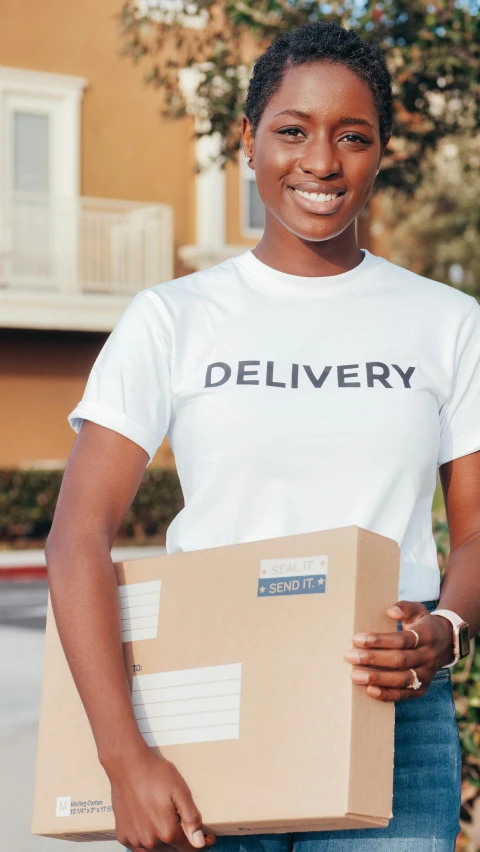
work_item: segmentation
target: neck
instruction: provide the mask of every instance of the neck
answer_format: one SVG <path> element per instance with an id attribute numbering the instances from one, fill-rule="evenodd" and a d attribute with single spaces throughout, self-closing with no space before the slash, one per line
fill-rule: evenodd
<path id="1" fill-rule="evenodd" d="M 287 230 L 276 220 L 267 213 L 264 235 L 252 253 L 262 262 L 281 272 L 308 277 L 319 277 L 336 275 L 353 269 L 362 261 L 363 256 L 356 242 L 355 222 L 351 223 L 343 232 L 330 239 L 322 240 L 307 240 Z"/>

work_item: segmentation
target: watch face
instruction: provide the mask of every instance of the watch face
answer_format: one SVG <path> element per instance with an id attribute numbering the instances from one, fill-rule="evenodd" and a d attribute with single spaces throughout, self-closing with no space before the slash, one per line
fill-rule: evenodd
<path id="1" fill-rule="evenodd" d="M 459 653 L 460 659 L 468 655 L 470 648 L 469 629 L 468 624 L 463 624 L 465 625 L 460 626 L 458 634 L 459 638 Z"/>

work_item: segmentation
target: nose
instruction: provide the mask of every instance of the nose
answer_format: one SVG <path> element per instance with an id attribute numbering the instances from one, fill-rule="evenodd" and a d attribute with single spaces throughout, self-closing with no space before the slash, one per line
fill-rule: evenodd
<path id="1" fill-rule="evenodd" d="M 302 153 L 299 162 L 299 166 L 303 172 L 312 174 L 318 178 L 324 178 L 333 174 L 337 174 L 341 172 L 341 162 L 336 149 L 331 140 L 325 137 L 321 138 L 317 137 L 310 140 L 306 145 L 302 147 Z"/>

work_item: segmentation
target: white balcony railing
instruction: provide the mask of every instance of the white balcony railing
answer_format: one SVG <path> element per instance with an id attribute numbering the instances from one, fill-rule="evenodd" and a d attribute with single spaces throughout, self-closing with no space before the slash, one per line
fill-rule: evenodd
<path id="1" fill-rule="evenodd" d="M 33 194 L 24 193 L 0 198 L 0 292 L 32 292 L 62 296 L 96 294 L 130 296 L 142 289 L 173 278 L 173 245 L 172 208 L 167 205 L 90 198 L 60 199 Z"/>

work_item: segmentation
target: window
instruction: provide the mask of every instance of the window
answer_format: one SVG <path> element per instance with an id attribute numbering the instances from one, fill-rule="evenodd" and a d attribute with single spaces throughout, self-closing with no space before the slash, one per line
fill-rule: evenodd
<path id="1" fill-rule="evenodd" d="M 14 111 L 13 116 L 13 188 L 15 192 L 48 193 L 50 185 L 50 164 L 49 160 L 50 140 L 50 122 L 48 114 L 38 114 Z"/>
<path id="2" fill-rule="evenodd" d="M 80 101 L 86 81 L 75 77 L 0 66 L 0 186 L 2 190 L 0 198 L 0 283 L 18 287 L 67 287 L 69 280 L 66 257 L 75 251 L 76 232 L 74 218 L 64 214 L 63 201 L 76 198 L 79 192 Z"/>
<path id="3" fill-rule="evenodd" d="M 87 81 L 74 77 L 0 66 L 0 185 L 11 192 L 46 193 L 58 196 L 77 196 L 79 189 L 80 98 Z"/>
<path id="4" fill-rule="evenodd" d="M 264 227 L 264 219 L 265 217 L 264 206 L 259 195 L 255 177 L 255 173 L 247 164 L 242 154 L 240 154 L 241 162 L 240 174 L 241 186 L 240 198 L 241 202 L 241 227 L 242 233 L 246 236 L 258 236 L 262 234 Z"/>

